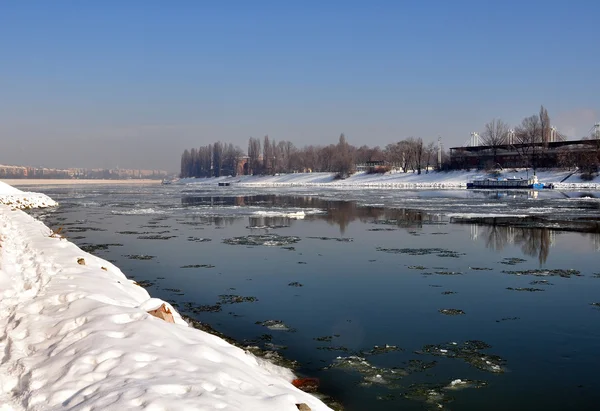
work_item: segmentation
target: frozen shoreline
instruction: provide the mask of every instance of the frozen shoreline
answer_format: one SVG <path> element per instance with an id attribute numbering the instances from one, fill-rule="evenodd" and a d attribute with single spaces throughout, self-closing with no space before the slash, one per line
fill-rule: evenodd
<path id="1" fill-rule="evenodd" d="M 16 209 L 35 208 L 52 207 L 58 204 L 52 199 L 44 194 L 40 193 L 24 192 L 0 181 L 0 205 L 9 206 Z"/>
<path id="2" fill-rule="evenodd" d="M 104 185 L 108 184 L 119 185 L 144 184 L 160 184 L 161 180 L 138 179 L 122 180 L 91 179 L 1 179 L 0 181 L 10 185 L 18 186 L 43 185 Z"/>
<path id="3" fill-rule="evenodd" d="M 147 291 L 130 280 L 113 264 L 85 252 L 72 243 L 55 234 L 41 222 L 12 206 L 0 205 L 0 308 L 3 313 L 0 319 L 0 411 L 63 409 L 67 410 L 140 409 L 165 410 L 204 410 L 209 409 L 297 411 L 297 404 L 306 404 L 313 410 L 331 410 L 319 400 L 295 387 L 289 382 L 295 377 L 290 370 L 273 365 L 242 350 L 213 335 L 190 327 L 168 303 L 150 296 Z M 0 184 L 0 198 L 23 196 L 39 206 L 49 203 L 43 194 L 19 193 Z M 174 323 L 170 323 L 147 312 L 160 308 L 170 312 Z"/>
<path id="4" fill-rule="evenodd" d="M 306 173 L 284 174 L 272 176 L 262 175 L 227 177 L 205 178 L 187 178 L 178 180 L 176 184 L 205 184 L 230 183 L 231 185 L 251 187 L 307 187 L 356 188 L 370 188 L 425 189 L 457 189 L 466 188 L 466 183 L 474 179 L 488 176 L 484 170 L 470 171 L 424 172 L 420 176 L 416 173 L 404 173 L 400 172 L 383 174 L 376 174 L 356 173 L 345 179 L 335 179 L 335 173 Z M 590 181 L 584 181 L 580 179 L 580 175 L 571 171 L 557 170 L 540 170 L 536 173 L 541 183 L 553 183 L 556 189 L 587 189 L 600 190 L 600 177 L 596 177 Z M 519 177 L 524 178 L 531 175 L 532 170 L 511 170 L 503 172 L 500 176 L 505 177 Z"/>

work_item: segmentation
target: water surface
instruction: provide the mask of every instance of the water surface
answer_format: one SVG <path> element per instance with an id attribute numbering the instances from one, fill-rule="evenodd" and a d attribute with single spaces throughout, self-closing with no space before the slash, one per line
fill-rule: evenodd
<path id="1" fill-rule="evenodd" d="M 375 190 L 256 189 L 204 186 L 79 186 L 75 187 L 35 187 L 61 203 L 57 209 L 34 211 L 53 229 L 61 228 L 72 241 L 101 257 L 112 261 L 154 295 L 177 305 L 180 311 L 245 344 L 278 351 L 298 364 L 297 373 L 319 378 L 322 392 L 340 401 L 347 410 L 441 409 L 465 410 L 546 409 L 594 409 L 599 399 L 600 308 L 591 304 L 600 301 L 599 235 L 600 201 L 596 192 L 533 192 Z M 469 381 L 463 390 L 443 389 L 453 380 Z"/>

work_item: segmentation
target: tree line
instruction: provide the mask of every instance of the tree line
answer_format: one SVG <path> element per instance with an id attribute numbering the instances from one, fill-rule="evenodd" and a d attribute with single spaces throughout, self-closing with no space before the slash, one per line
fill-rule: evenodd
<path id="1" fill-rule="evenodd" d="M 249 137 L 247 152 L 230 143 L 217 142 L 198 148 L 186 149 L 181 156 L 181 177 L 214 177 L 243 174 L 250 175 L 304 172 L 336 172 L 341 179 L 356 171 L 356 167 L 362 165 L 367 172 L 386 172 L 392 169 L 420 174 L 433 169 L 448 170 L 474 167 L 465 157 L 451 158 L 448 152 L 442 150 L 438 159 L 438 146 L 434 141 L 424 142 L 422 138 L 412 137 L 388 144 L 384 147 L 363 145 L 359 147 L 349 144 L 342 132 L 336 144 L 320 145 L 309 145 L 299 148 L 289 141 L 276 141 L 268 136 L 261 138 Z M 550 150 L 547 143 L 563 141 L 567 138 L 551 126 L 550 117 L 546 108 L 542 106 L 537 114 L 524 118 L 519 125 L 511 129 L 508 124 L 500 119 L 493 119 L 485 124 L 480 136 L 480 144 L 488 152 L 481 155 L 481 162 L 475 166 L 482 168 L 491 168 L 505 165 L 499 155 L 500 151 L 511 151 L 516 154 L 518 165 L 532 168 L 561 166 L 567 168 L 579 167 L 583 171 L 596 172 L 600 163 L 600 139 L 595 144 L 589 144 L 590 150 L 573 150 L 568 147 Z"/>
<path id="2" fill-rule="evenodd" d="M 186 149 L 181 156 L 181 177 L 215 177 L 242 174 L 271 174 L 301 172 L 336 172 L 340 178 L 344 178 L 355 172 L 357 165 L 367 165 L 367 169 L 373 172 L 387 171 L 393 167 L 400 169 L 404 172 L 413 171 L 420 174 L 423 170 L 427 171 L 437 164 L 437 149 L 434 142 L 424 143 L 422 139 L 412 137 L 387 145 L 383 148 L 364 145 L 356 147 L 348 143 L 343 133 L 339 136 L 337 144 L 322 145 L 309 145 L 298 149 L 292 142 L 283 140 L 278 142 L 268 136 L 262 139 L 250 137 L 248 143 L 248 148 L 246 153 L 239 147 L 219 142 L 198 148 Z"/>

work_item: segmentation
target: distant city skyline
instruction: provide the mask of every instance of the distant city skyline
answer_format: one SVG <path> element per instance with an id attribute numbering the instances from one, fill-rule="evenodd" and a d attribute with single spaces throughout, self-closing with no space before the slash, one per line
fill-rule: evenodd
<path id="1" fill-rule="evenodd" d="M 498 117 L 513 126 L 546 106 L 553 125 L 570 139 L 585 137 L 600 118 L 598 32 L 600 5 L 593 2 L 519 2 L 435 1 L 414 3 L 390 1 L 367 2 L 334 0 L 326 2 L 227 1 L 213 4 L 204 2 L 112 1 L 77 3 L 60 1 L 4 2 L 0 7 L 0 164 L 94 168 L 132 168 L 178 170 L 181 151 L 217 141 L 230 142 L 246 150 L 249 136 L 292 141 L 297 147 L 335 143 L 342 132 L 351 145 L 384 145 L 412 136 L 434 142 L 440 135 L 445 148 L 465 144 L 472 131 L 481 132 L 488 121 Z"/>

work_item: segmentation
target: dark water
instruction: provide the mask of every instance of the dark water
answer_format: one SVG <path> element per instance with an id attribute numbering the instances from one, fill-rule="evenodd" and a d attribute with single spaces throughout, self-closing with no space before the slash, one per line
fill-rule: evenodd
<path id="1" fill-rule="evenodd" d="M 177 305 L 180 311 L 242 342 L 280 351 L 284 356 L 298 362 L 298 373 L 319 378 L 321 391 L 342 403 L 347 410 L 445 409 L 462 410 L 550 409 L 596 409 L 600 396 L 600 308 L 591 304 L 600 301 L 600 203 L 596 193 L 369 190 L 319 192 L 310 189 L 278 190 L 177 186 L 81 186 L 77 187 L 35 187 L 62 203 L 57 209 L 34 212 L 54 229 L 61 228 L 72 241 L 111 261 L 155 295 Z M 470 380 L 470 388 L 451 390 L 443 388 L 455 379 Z M 256 323 L 277 319 L 286 325 L 278 330 Z M 463 310 L 464 314 L 444 315 L 443 309 Z"/>

